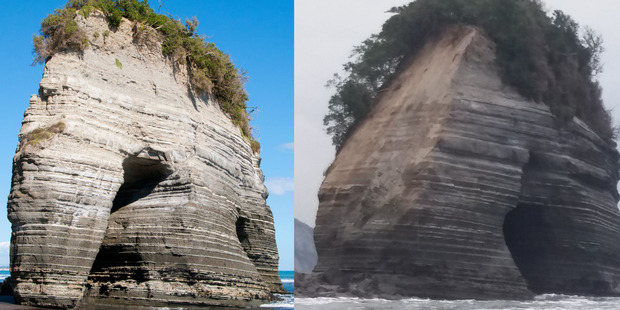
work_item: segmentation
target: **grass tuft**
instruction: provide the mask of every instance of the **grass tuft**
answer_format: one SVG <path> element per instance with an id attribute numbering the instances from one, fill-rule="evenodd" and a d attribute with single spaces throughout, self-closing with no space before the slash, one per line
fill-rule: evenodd
<path id="1" fill-rule="evenodd" d="M 246 76 L 245 71 L 238 69 L 227 54 L 218 49 L 213 42 L 207 42 L 205 37 L 195 34 L 199 21 L 194 17 L 183 24 L 181 21 L 165 15 L 155 13 L 146 0 L 70 0 L 63 9 L 58 9 L 43 20 L 40 35 L 34 36 L 35 63 L 44 63 L 57 52 L 70 51 L 82 52 L 89 47 L 89 42 L 84 32 L 79 28 L 75 19 L 79 12 L 87 19 L 94 9 L 102 11 L 106 16 L 110 29 L 115 30 L 120 26 L 124 18 L 135 23 L 134 28 L 134 43 L 141 44 L 149 34 L 143 27 L 150 27 L 163 36 L 162 53 L 170 59 L 177 66 L 183 65 L 188 67 L 192 86 L 198 95 L 212 94 L 222 109 L 241 130 L 242 134 L 250 139 L 250 143 L 259 144 L 252 136 L 246 109 L 248 98 L 245 88 Z M 104 30 L 103 35 L 104 39 L 110 35 L 109 30 Z M 116 62 L 117 68 L 122 69 L 122 65 L 117 58 Z"/>
<path id="2" fill-rule="evenodd" d="M 66 127 L 65 122 L 59 122 L 57 123 L 45 128 L 38 128 L 33 130 L 26 135 L 24 140 L 26 145 L 38 146 L 44 141 L 50 138 L 52 135 L 62 133 Z"/>

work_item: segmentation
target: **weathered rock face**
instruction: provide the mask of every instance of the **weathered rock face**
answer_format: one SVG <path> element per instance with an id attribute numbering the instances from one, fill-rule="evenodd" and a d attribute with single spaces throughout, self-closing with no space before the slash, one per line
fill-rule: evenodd
<path id="1" fill-rule="evenodd" d="M 311 273 L 317 262 L 317 255 L 313 238 L 313 228 L 302 222 L 296 219 L 294 220 L 295 240 L 295 272 L 306 273 Z"/>
<path id="2" fill-rule="evenodd" d="M 103 15 L 94 13 L 86 20 L 78 16 L 79 25 L 89 34 L 91 45 L 83 54 L 70 53 L 54 55 L 46 64 L 38 96 L 33 96 L 26 112 L 14 161 L 12 187 L 8 204 L 8 215 L 13 227 L 11 246 L 11 273 L 15 283 L 16 299 L 22 304 L 68 307 L 77 305 L 82 299 L 95 303 L 234 305 L 242 306 L 271 298 L 271 293 L 284 291 L 277 272 L 278 259 L 271 211 L 265 202 L 267 195 L 257 157 L 238 129 L 214 102 L 205 97 L 194 96 L 183 68 L 175 68 L 162 56 L 158 36 L 153 33 L 140 43 L 133 41 L 131 21 L 124 21 L 116 32 L 110 31 L 109 37 L 100 35 L 109 28 Z"/>
<path id="3" fill-rule="evenodd" d="M 389 297 L 414 296 L 437 298 L 526 298 L 535 293 L 554 293 L 596 295 L 620 295 L 620 215 L 617 207 L 618 153 L 577 118 L 560 129 L 546 106 L 525 100 L 501 82 L 494 64 L 494 45 L 473 27 L 449 31 L 429 44 L 390 86 L 371 114 L 356 130 L 335 159 L 320 189 L 319 206 L 314 236 L 319 258 L 313 274 L 297 281 L 296 293 L 304 296 L 349 295 Z"/>

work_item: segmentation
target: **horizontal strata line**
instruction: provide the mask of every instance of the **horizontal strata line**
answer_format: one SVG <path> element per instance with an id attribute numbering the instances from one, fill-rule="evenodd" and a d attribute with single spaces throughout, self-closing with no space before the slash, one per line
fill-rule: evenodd
<path id="1" fill-rule="evenodd" d="M 108 194 L 112 196 L 115 194 L 114 189 L 122 183 L 118 182 L 102 182 L 98 179 L 87 177 L 76 177 L 69 175 L 65 177 L 57 176 L 47 176 L 43 177 L 39 176 L 33 179 L 27 180 L 24 184 L 46 188 L 50 188 L 50 182 L 54 182 L 54 188 L 56 193 L 69 195 L 76 194 L 76 190 L 82 190 L 82 195 L 89 196 L 94 196 L 95 194 L 90 193 L 98 193 L 98 195 Z M 40 171 L 32 171 L 32 174 L 41 173 Z"/>
<path id="2" fill-rule="evenodd" d="M 280 279 L 278 274 L 276 273 L 278 272 L 277 267 L 278 267 L 277 264 L 274 264 L 270 267 L 263 267 L 257 266 L 256 268 L 259 272 L 263 271 L 262 272 L 274 273 L 272 274 L 270 274 L 269 277 L 274 279 L 275 281 L 276 279 L 278 280 Z"/>
<path id="3" fill-rule="evenodd" d="M 78 188 L 82 188 L 96 191 L 101 188 L 101 185 L 120 185 L 122 182 L 121 171 L 108 171 L 104 172 L 91 170 L 80 174 L 73 173 L 71 170 L 58 170 L 51 166 L 45 166 L 45 161 L 39 165 L 40 169 L 32 169 L 24 168 L 24 173 L 33 174 L 32 178 L 27 180 L 28 182 L 45 184 L 52 179 L 60 185 L 68 185 L 65 187 L 74 189 Z M 106 174 L 110 175 L 108 179 L 102 179 Z M 60 186 L 56 186 L 53 188 L 64 188 Z M 61 165 L 67 165 L 66 162 Z M 46 174 L 41 174 L 43 172 Z"/>
<path id="4" fill-rule="evenodd" d="M 133 225 L 123 229 L 119 228 L 109 227 L 106 233 L 107 236 L 120 235 L 120 236 L 132 234 L 140 235 L 145 233 L 144 229 L 147 228 L 150 236 L 162 238 L 158 236 L 163 234 L 166 239 L 182 238 L 177 236 L 200 236 L 200 239 L 216 239 L 223 240 L 227 242 L 238 241 L 235 230 L 230 227 L 231 229 L 216 230 L 212 229 L 208 230 L 204 229 L 188 227 L 166 226 Z M 146 236 L 144 237 L 148 238 L 150 237 Z"/>
<path id="5" fill-rule="evenodd" d="M 437 201 L 442 202 L 446 200 L 453 200 L 456 202 L 463 201 L 463 198 L 467 200 L 467 204 L 476 203 L 489 205 L 496 206 L 502 206 L 512 210 L 517 201 L 518 196 L 516 194 L 515 196 L 493 197 L 476 195 L 473 190 L 466 192 L 448 192 L 442 193 L 442 197 L 432 198 L 428 198 L 420 197 L 415 200 L 422 201 Z M 481 211 L 477 213 L 490 213 Z M 494 214 L 498 212 L 499 211 L 493 210 L 495 213 L 491 213 Z"/>
<path id="6" fill-rule="evenodd" d="M 507 259 L 512 261 L 512 259 L 507 251 L 494 249 L 474 249 L 477 250 L 484 250 L 483 253 L 471 253 L 472 247 L 468 246 L 461 246 L 452 244 L 445 246 L 445 249 L 430 249 L 437 243 L 423 242 L 417 242 L 413 241 L 411 242 L 403 241 L 398 243 L 421 245 L 432 245 L 429 247 L 423 248 L 419 248 L 411 252 L 416 252 L 420 254 L 427 253 L 450 254 L 448 255 L 458 254 L 462 259 L 464 256 L 473 257 L 481 257 L 490 258 L 489 254 L 493 255 L 492 257 L 496 259 L 498 258 Z M 354 247 L 361 251 L 368 250 L 384 250 L 386 246 L 362 246 L 358 247 Z M 369 258 L 364 255 L 347 255 L 347 258 L 357 257 L 360 258 Z M 453 249 L 461 249 L 464 251 L 450 251 Z"/>
<path id="7" fill-rule="evenodd" d="M 421 172 L 416 175 L 414 181 L 428 183 L 448 187 L 452 187 L 460 189 L 467 189 L 470 191 L 479 191 L 487 193 L 492 193 L 496 196 L 503 197 L 516 197 L 520 192 L 520 183 L 515 180 L 515 182 L 507 183 L 502 184 L 498 182 L 486 183 L 479 180 L 464 181 L 462 178 L 452 177 L 445 175 L 438 175 L 430 173 Z M 447 165 L 446 169 L 450 168 L 455 169 Z"/>
<path id="8" fill-rule="evenodd" d="M 53 296 L 41 294 L 38 294 L 30 293 L 30 291 L 25 292 L 22 290 L 20 290 L 20 296 L 27 298 L 34 298 L 46 300 L 50 299 L 54 300 L 54 304 L 58 304 L 57 300 L 60 298 L 57 296 Z M 68 299 L 73 301 L 77 301 L 83 298 L 81 297 L 82 296 L 78 297 L 67 296 L 66 294 L 61 297 L 61 299 Z M 74 290 L 79 290 L 77 289 L 71 289 Z"/>
<path id="9" fill-rule="evenodd" d="M 449 264 L 449 266 L 456 266 L 460 269 L 467 270 L 471 270 L 478 271 L 481 266 L 493 267 L 502 270 L 502 269 L 517 270 L 516 266 L 512 269 L 513 264 L 509 264 L 501 263 L 497 264 L 491 263 L 480 263 L 480 261 L 471 262 L 469 261 L 459 261 L 455 264 Z M 435 259 L 431 258 L 426 258 L 418 264 L 407 264 L 408 267 L 418 266 L 419 267 L 426 267 L 426 263 L 438 262 L 440 266 L 445 266 L 445 259 L 439 258 Z M 505 260 L 509 260 L 511 263 L 513 258 L 494 257 L 492 261 Z M 366 272 L 372 272 L 377 269 L 357 268 L 348 268 L 354 270 L 354 269 L 363 270 Z M 347 258 L 354 257 L 361 257 L 359 256 L 347 256 Z M 384 272 L 376 270 L 377 273 L 382 273 Z M 362 262 L 365 260 L 360 260 L 358 261 Z M 341 270 L 347 269 L 346 267 Z M 327 261 L 331 261 L 329 258 Z M 403 263 L 398 263 L 401 265 Z"/>
<path id="10" fill-rule="evenodd" d="M 240 275 L 236 273 L 224 273 L 219 281 L 224 281 L 228 277 L 233 276 L 245 278 L 252 278 L 252 270 L 242 269 L 226 266 L 207 265 L 190 263 L 181 263 L 185 266 L 194 266 L 201 267 L 201 269 L 212 272 L 216 269 L 219 270 L 227 270 L 247 274 L 247 276 Z M 24 262 L 19 265 L 22 266 L 26 265 L 35 266 L 46 265 L 56 267 L 64 267 L 70 269 L 82 269 L 86 271 L 85 273 L 67 276 L 68 279 L 75 278 L 84 280 L 86 276 L 88 276 L 91 269 L 90 265 L 87 267 L 81 266 L 46 263 L 30 263 Z M 53 270 L 53 269 L 45 273 L 48 275 L 50 274 L 63 276 L 64 270 Z M 17 272 L 29 274 L 36 273 L 34 274 L 39 274 L 40 270 L 18 270 Z M 29 276 L 25 279 L 48 279 L 47 276 L 35 277 Z M 200 269 L 190 271 L 193 273 L 200 273 Z M 162 268 L 157 268 L 156 266 L 155 271 L 161 271 Z M 97 276 L 97 273 L 91 275 Z"/>
<path id="11" fill-rule="evenodd" d="M 394 243 L 418 243 L 424 240 L 435 240 L 447 245 L 458 244 L 466 244 L 471 247 L 471 246 L 480 245 L 484 248 L 492 247 L 505 247 L 503 236 L 496 234 L 487 237 L 485 233 L 452 233 L 409 231 L 405 231 L 403 232 L 396 232 L 389 235 L 392 235 L 391 239 L 383 238 L 369 238 L 367 239 L 376 242 L 384 241 L 387 245 L 391 244 L 389 240 L 393 240 Z M 404 241 L 394 240 L 394 238 L 407 237 L 414 240 L 402 240 Z M 480 240 L 472 240 L 472 238 L 478 238 L 479 236 Z"/>
<path id="12" fill-rule="evenodd" d="M 444 187 L 449 187 L 452 189 L 460 191 L 475 191 L 479 193 L 482 193 L 489 196 L 493 196 L 497 197 L 497 196 L 509 198 L 518 197 L 519 191 L 517 190 L 512 190 L 500 187 L 494 187 L 500 189 L 506 189 L 505 191 L 491 190 L 482 189 L 478 188 L 474 188 L 465 186 L 457 185 L 450 183 L 450 185 L 444 183 L 432 181 L 426 181 L 429 183 L 437 185 Z M 431 191 L 434 189 L 430 189 Z"/>
<path id="13" fill-rule="evenodd" d="M 86 260 L 94 260 L 94 258 L 83 257 L 79 256 L 72 256 L 56 254 L 44 253 L 16 253 L 13 255 L 18 256 L 35 256 L 39 259 L 43 257 L 58 257 L 67 259 Z M 23 261 L 22 263 L 19 264 L 23 264 Z"/>
<path id="14" fill-rule="evenodd" d="M 23 205 L 22 201 L 28 204 L 34 202 L 36 199 L 18 199 L 14 205 L 17 205 L 20 209 L 15 212 L 24 213 L 39 213 L 43 212 L 45 213 L 52 212 L 66 214 L 73 214 L 68 212 L 67 208 L 72 208 L 71 211 L 81 210 L 94 211 L 96 210 L 105 212 L 110 210 L 112 205 L 112 199 L 102 201 L 101 197 L 105 197 L 106 195 L 95 196 L 89 197 L 76 195 L 75 193 L 67 193 L 66 196 L 78 197 L 82 200 L 97 200 L 99 204 L 87 204 L 87 203 L 70 200 L 66 200 L 60 199 L 60 195 L 44 200 L 46 207 L 50 209 L 50 211 L 40 211 L 40 206 Z"/>
<path id="15" fill-rule="evenodd" d="M 239 241 L 226 231 L 234 232 L 231 230 L 225 230 L 219 234 L 215 234 L 213 230 L 209 230 L 197 228 L 168 226 L 167 227 L 155 226 L 151 226 L 141 225 L 134 228 L 137 233 L 144 233 L 143 227 L 151 229 L 156 227 L 167 231 L 155 232 L 151 231 L 148 233 L 152 235 L 157 233 L 166 234 L 166 239 L 181 239 L 185 240 L 188 238 L 176 237 L 173 235 L 182 235 L 193 236 L 197 234 L 194 232 L 201 232 L 206 233 L 200 238 L 225 240 L 228 244 L 231 241 Z M 15 232 L 18 236 L 19 234 L 28 235 L 37 232 L 47 232 L 41 236 L 45 236 L 54 238 L 56 236 L 51 236 L 47 234 L 50 227 L 65 228 L 76 230 L 86 230 L 93 231 L 94 234 L 99 233 L 90 228 L 85 228 L 70 226 L 59 224 L 25 224 L 26 227 L 42 227 L 36 230 L 32 229 L 27 230 L 21 229 Z M 188 230 L 193 232 L 175 232 L 171 233 L 170 230 Z M 71 234 L 71 232 L 59 231 L 53 231 L 53 233 L 67 234 Z M 118 229 L 124 233 L 122 234 L 127 234 L 132 229 Z M 73 240 L 77 240 L 92 241 L 92 239 L 72 239 Z"/>
<path id="16" fill-rule="evenodd" d="M 446 280 L 451 280 L 461 282 L 482 284 L 487 286 L 496 285 L 506 285 L 510 287 L 520 287 L 525 289 L 525 281 L 520 283 L 515 281 L 510 281 L 501 276 L 487 277 L 489 276 L 472 276 L 468 274 L 457 274 L 441 273 L 441 280 L 436 279 L 432 279 L 435 283 L 439 282 L 444 284 Z M 344 268 L 340 271 L 345 272 L 353 272 L 357 273 L 361 272 L 368 273 L 370 272 L 366 270 L 359 270 L 356 268 L 346 269 L 348 268 Z M 415 276 L 414 274 L 409 276 Z M 399 276 L 397 275 L 391 275 L 394 276 Z"/>
<path id="17" fill-rule="evenodd" d="M 74 250 L 92 252 L 98 252 L 100 248 L 86 247 L 77 247 L 69 246 L 54 244 L 44 244 L 46 245 L 34 244 L 20 243 L 17 247 L 23 248 L 30 247 L 51 248 L 57 248 L 69 250 Z"/>
<path id="18" fill-rule="evenodd" d="M 200 273 L 201 270 L 212 272 L 216 269 L 221 270 L 227 270 L 234 271 L 249 275 L 252 275 L 252 270 L 242 269 L 232 267 L 228 266 L 210 265 L 199 264 L 186 262 L 182 262 L 184 263 L 178 263 L 183 265 L 184 266 L 195 266 L 200 268 L 201 269 L 192 270 L 189 272 L 196 273 Z M 251 276 L 245 276 L 233 273 L 230 274 L 233 275 L 240 277 L 245 277 L 243 278 L 250 277 Z M 157 263 L 153 264 L 157 267 Z M 154 267 L 150 267 L 151 270 Z M 162 267 L 158 269 L 161 269 L 165 267 Z M 226 272 L 225 275 L 229 275 Z M 122 266 L 116 266 L 119 267 L 124 267 Z"/>
<path id="19" fill-rule="evenodd" d="M 77 204 L 66 202 L 62 202 L 60 203 L 52 203 L 55 205 L 52 210 L 46 211 L 34 211 L 40 208 L 21 208 L 22 210 L 13 211 L 23 217 L 27 216 L 31 218 L 43 219 L 47 220 L 50 214 L 62 216 L 76 216 L 83 217 L 80 215 L 75 212 L 96 213 L 97 216 L 101 213 L 106 216 L 111 207 L 91 205 Z M 33 224 L 29 223 L 20 225 L 19 230 L 21 227 L 38 226 L 56 226 L 74 229 L 92 229 L 92 227 L 79 227 L 61 223 L 50 222 L 42 224 L 40 223 Z M 84 218 L 92 220 L 93 219 L 99 219 L 91 215 L 91 217 L 84 217 Z M 104 222 L 107 217 L 98 220 Z M 93 200 L 96 198 L 88 198 Z"/>
<path id="20" fill-rule="evenodd" d="M 64 232 L 60 232 L 54 231 L 50 233 L 50 231 L 42 230 L 29 230 L 27 231 L 20 231 L 15 233 L 15 238 L 23 238 L 28 237 L 30 238 L 35 237 L 39 237 L 47 239 L 61 239 L 63 243 L 68 241 L 67 238 L 70 237 L 72 241 L 86 242 L 91 243 L 95 243 L 100 244 L 102 237 L 95 237 L 94 235 L 98 234 L 103 235 L 103 231 L 99 232 L 93 232 L 93 236 L 88 239 L 78 238 L 72 234 L 79 235 L 78 233 Z M 66 235 L 72 235 L 70 236 L 55 236 L 55 234 Z"/>
<path id="21" fill-rule="evenodd" d="M 224 249 L 240 249 L 239 240 L 231 238 L 230 240 L 221 241 L 217 239 L 209 238 L 209 236 L 198 236 L 198 238 L 188 238 L 173 236 L 168 236 L 160 237 L 159 234 L 155 233 L 149 236 L 142 236 L 139 234 L 135 234 L 123 233 L 125 234 L 111 236 L 109 235 L 103 240 L 102 245 L 108 247 L 116 246 L 117 245 L 134 247 L 141 245 L 159 245 L 160 247 L 171 248 L 202 248 L 213 247 L 213 246 Z M 179 246 L 182 242 L 186 242 L 190 241 L 197 246 L 189 247 L 183 247 Z M 139 242 L 133 241 L 126 241 L 127 239 L 130 240 L 138 238 L 143 240 Z M 147 240 L 156 241 L 152 243 L 145 242 Z M 180 240 L 180 242 L 176 242 L 176 240 Z M 126 240 L 124 241 L 120 241 L 124 239 Z"/>
<path id="22" fill-rule="evenodd" d="M 448 241 L 453 236 L 475 236 L 480 239 L 485 240 L 498 240 L 499 236 L 503 242 L 503 234 L 497 230 L 501 225 L 477 225 L 477 222 L 469 221 L 456 220 L 446 217 L 444 221 L 437 221 L 443 217 L 433 212 L 432 216 L 436 219 L 432 222 L 427 224 L 415 223 L 398 225 L 383 221 L 385 223 L 372 223 L 364 226 L 373 232 L 369 233 L 364 230 L 360 230 L 359 232 L 351 233 L 352 236 L 360 236 L 369 237 L 374 240 L 383 240 L 387 241 L 394 240 L 392 237 L 386 239 L 376 238 L 372 236 L 377 236 L 399 234 L 404 234 L 413 237 L 417 236 L 412 233 L 431 235 L 438 234 L 448 236 Z M 478 226 L 476 229 L 472 228 L 464 228 L 465 225 L 457 225 L 460 223 L 467 224 L 471 226 Z M 330 232 L 318 233 L 317 231 L 317 236 L 330 235 Z M 352 226 L 344 224 L 345 227 Z"/>
<path id="23" fill-rule="evenodd" d="M 452 158 L 452 162 L 448 162 L 449 158 L 442 158 L 435 161 L 436 163 L 441 164 L 441 169 L 450 169 L 450 175 L 442 175 L 442 177 L 449 177 L 453 175 L 460 177 L 467 174 L 469 178 L 478 180 L 481 178 L 485 179 L 490 182 L 494 181 L 501 182 L 504 184 L 513 184 L 520 188 L 521 173 L 522 175 L 521 169 L 515 169 L 512 173 L 507 171 L 506 174 L 491 173 L 491 167 L 485 167 L 489 169 L 484 169 L 477 167 L 466 166 L 466 162 L 462 165 L 454 162 L 454 158 Z"/>
<path id="24" fill-rule="evenodd" d="M 91 268 L 90 264 L 87 266 L 75 265 L 71 265 L 52 263 L 32 262 L 28 262 L 22 261 L 18 263 L 20 268 L 19 272 L 34 272 L 30 270 L 21 270 L 21 267 L 26 265 L 33 266 L 39 266 L 37 267 L 45 266 L 49 266 L 54 267 L 49 269 L 52 269 L 58 267 L 65 267 L 75 269 L 86 269 L 88 272 Z"/>
<path id="25" fill-rule="evenodd" d="M 193 213 L 197 213 L 199 212 L 203 214 L 202 218 L 212 217 L 214 215 L 221 217 L 221 218 L 231 220 L 231 224 L 236 218 L 233 213 L 229 212 L 229 207 L 222 203 L 217 201 L 212 201 L 213 207 L 203 207 L 187 206 L 190 204 L 189 200 L 184 198 L 183 201 L 174 206 L 161 201 L 157 202 L 160 198 L 155 198 L 150 202 L 144 198 L 133 203 L 127 205 L 117 211 L 113 214 L 112 218 L 126 219 L 142 218 L 155 218 L 153 217 L 149 217 L 149 214 L 162 209 L 172 212 L 187 209 Z M 182 214 L 180 215 L 174 214 L 169 217 L 183 219 L 195 220 L 199 214 L 192 214 L 194 217 Z M 132 210 L 131 214 L 127 214 L 126 210 Z M 196 201 L 204 201 L 198 199 Z M 218 224 L 221 222 L 213 222 Z"/>
<path id="26" fill-rule="evenodd" d="M 435 151 L 431 153 L 430 157 L 427 161 L 431 163 L 436 163 L 452 165 L 465 169 L 470 169 L 473 171 L 478 171 L 500 178 L 514 178 L 519 179 L 522 171 L 521 164 L 517 162 L 506 162 L 498 160 L 485 160 L 475 157 L 459 157 L 459 162 L 454 162 L 455 155 L 449 151 L 450 150 L 445 150 Z M 466 166 L 467 163 L 476 165 L 476 167 Z M 482 168 L 489 168 L 487 170 Z"/>
<path id="27" fill-rule="evenodd" d="M 244 256 L 249 260 L 240 260 L 225 258 L 223 257 L 213 256 L 194 254 L 183 253 L 176 257 L 197 257 L 201 258 L 217 260 L 222 261 L 226 261 L 236 263 L 243 265 L 254 266 L 250 261 L 248 257 Z M 167 254 L 159 252 L 145 251 L 139 251 L 138 254 L 160 254 L 169 256 L 174 257 L 172 254 Z M 140 260 L 139 263 L 151 263 L 156 264 L 159 262 L 144 260 Z M 124 252 L 118 252 L 117 255 L 123 254 Z M 133 251 L 128 253 L 134 253 Z M 43 255 L 48 255 L 47 253 Z M 243 256 L 238 256 L 241 257 Z"/>
<path id="28" fill-rule="evenodd" d="M 237 275 L 229 273 L 222 273 L 222 276 L 218 276 L 206 274 L 198 275 L 191 277 L 177 277 L 164 275 L 160 277 L 151 275 L 147 276 L 146 280 L 141 282 L 158 281 L 170 283 L 176 283 L 190 285 L 196 284 L 205 285 L 212 285 L 236 287 L 264 286 L 265 282 L 258 274 L 254 275 L 246 272 L 246 276 Z M 100 283 L 122 281 L 123 276 L 131 275 L 131 272 L 126 274 L 115 271 L 110 272 L 110 274 L 100 274 L 94 273 L 89 276 L 89 281 L 95 283 Z M 153 272 L 162 272 L 164 271 L 156 270 Z"/>
<path id="29" fill-rule="evenodd" d="M 115 253 L 118 255 L 128 253 L 145 254 L 154 253 L 163 255 L 168 256 L 188 256 L 209 257 L 213 256 L 207 256 L 206 253 L 212 253 L 212 255 L 220 254 L 224 256 L 228 256 L 235 257 L 241 259 L 248 258 L 244 251 L 243 253 L 237 251 L 233 252 L 227 251 L 219 251 L 207 248 L 183 248 L 193 250 L 200 253 L 199 254 L 183 253 L 174 254 L 157 251 L 146 251 L 142 248 L 150 247 L 153 248 L 161 248 L 161 245 L 147 244 L 139 244 L 140 250 L 134 251 L 119 251 Z M 172 246 L 174 247 L 168 247 L 167 249 L 173 250 L 177 250 L 180 248 Z M 137 245 L 130 245 L 131 247 L 135 247 Z M 113 246 L 120 245 L 118 244 L 113 244 Z M 122 246 L 128 244 L 119 244 Z M 221 259 L 225 259 L 222 256 Z M 242 251 L 241 249 L 238 250 Z"/>
<path id="30" fill-rule="evenodd" d="M 143 239 L 188 240 L 196 242 L 219 244 L 233 244 L 239 242 L 236 234 L 224 232 L 220 233 L 215 233 L 214 231 L 191 229 L 195 231 L 205 233 L 201 234 L 188 232 L 170 232 L 178 227 L 168 227 L 169 231 L 153 231 L 151 227 L 146 227 L 150 229 L 148 236 L 143 236 L 145 230 L 141 229 L 129 229 L 123 230 L 109 229 L 103 240 L 106 240 L 113 237 L 115 238 L 121 238 L 126 236 L 139 237 Z M 182 228 L 185 230 L 191 230 L 188 228 Z M 209 242 L 209 240 L 213 240 L 213 242 Z M 192 238 L 197 236 L 199 238 Z"/>
<path id="31" fill-rule="evenodd" d="M 149 210 L 148 214 L 140 214 L 140 211 L 133 209 L 131 211 L 139 211 L 134 213 L 134 215 L 126 217 L 116 216 L 111 216 L 109 221 L 127 222 L 125 223 L 137 227 L 147 227 L 151 226 L 158 227 L 155 223 L 158 223 L 167 219 L 163 218 L 161 214 L 155 214 L 158 212 L 152 212 Z M 185 219 L 181 217 L 171 217 L 170 220 L 182 220 L 190 221 L 191 224 L 201 224 L 219 228 L 222 231 L 232 230 L 235 226 L 233 221 L 227 224 L 220 224 L 224 221 L 211 220 L 208 213 L 203 216 L 190 218 Z M 177 227 L 175 228 L 195 229 L 188 227 L 182 227 Z"/>

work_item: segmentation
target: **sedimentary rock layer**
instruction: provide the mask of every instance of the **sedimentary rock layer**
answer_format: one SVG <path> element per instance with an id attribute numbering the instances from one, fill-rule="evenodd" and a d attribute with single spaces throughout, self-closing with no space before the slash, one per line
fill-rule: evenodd
<path id="1" fill-rule="evenodd" d="M 12 187 L 8 204 L 8 215 L 13 227 L 11 251 L 11 271 L 15 284 L 16 300 L 23 304 L 66 307 L 76 306 L 83 298 L 91 303 L 238 305 L 271 299 L 271 293 L 284 291 L 277 273 L 278 258 L 271 211 L 265 202 L 267 194 L 257 156 L 239 130 L 208 96 L 197 96 L 189 85 L 185 67 L 173 65 L 162 55 L 158 36 L 155 32 L 138 42 L 132 36 L 132 22 L 125 21 L 107 36 L 98 35 L 109 29 L 103 14 L 95 12 L 87 19 L 77 16 L 79 26 L 88 34 L 91 46 L 82 53 L 58 53 L 47 61 L 38 96 L 33 96 L 25 113 L 19 144 L 14 160 Z"/>
<path id="2" fill-rule="evenodd" d="M 418 296 L 436 298 L 526 298 L 535 293 L 552 293 L 598 295 L 616 295 L 620 293 L 620 215 L 617 208 L 618 154 L 614 145 L 604 141 L 577 118 L 562 126 L 557 125 L 547 106 L 523 99 L 513 89 L 502 84 L 495 66 L 493 44 L 474 27 L 449 30 L 428 44 L 391 84 L 367 119 L 362 122 L 342 148 L 329 170 L 319 192 L 319 206 L 314 236 L 319 258 L 313 274 L 298 282 L 296 293 L 305 296 L 345 294 L 372 297 Z"/>

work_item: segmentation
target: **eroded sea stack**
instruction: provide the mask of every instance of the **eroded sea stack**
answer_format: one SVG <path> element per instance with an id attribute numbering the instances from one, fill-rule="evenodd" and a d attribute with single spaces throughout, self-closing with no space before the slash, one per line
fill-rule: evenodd
<path id="1" fill-rule="evenodd" d="M 312 274 L 297 281 L 296 294 L 303 296 L 354 295 L 368 297 L 405 297 L 505 299 L 524 298 L 540 293 L 554 293 L 588 295 L 620 295 L 620 214 L 617 207 L 618 154 L 613 143 L 606 142 L 577 117 L 560 127 L 547 106 L 523 99 L 515 90 L 502 83 L 495 62 L 494 44 L 476 28 L 453 28 L 427 43 L 412 62 L 391 82 L 370 114 L 346 141 L 329 170 L 319 192 L 319 206 L 314 236 L 318 253 L 318 263 Z"/>
<path id="2" fill-rule="evenodd" d="M 57 53 L 46 62 L 38 96 L 33 96 L 26 112 L 14 161 L 12 186 L 8 204 L 8 215 L 13 227 L 11 246 L 11 271 L 17 301 L 22 304 L 71 308 L 82 302 L 108 304 L 115 303 L 149 305 L 202 305 L 241 306 L 269 300 L 274 292 L 284 291 L 277 272 L 278 259 L 272 213 L 266 203 L 267 192 L 259 165 L 260 160 L 240 131 L 208 96 L 198 96 L 192 91 L 186 69 L 182 66 L 174 66 L 161 53 L 161 38 L 154 31 L 137 43 L 132 22 L 125 21 L 112 32 L 103 14 L 95 10 L 86 20 L 80 13 L 75 20 L 90 40 L 90 47 L 82 52 Z"/>

